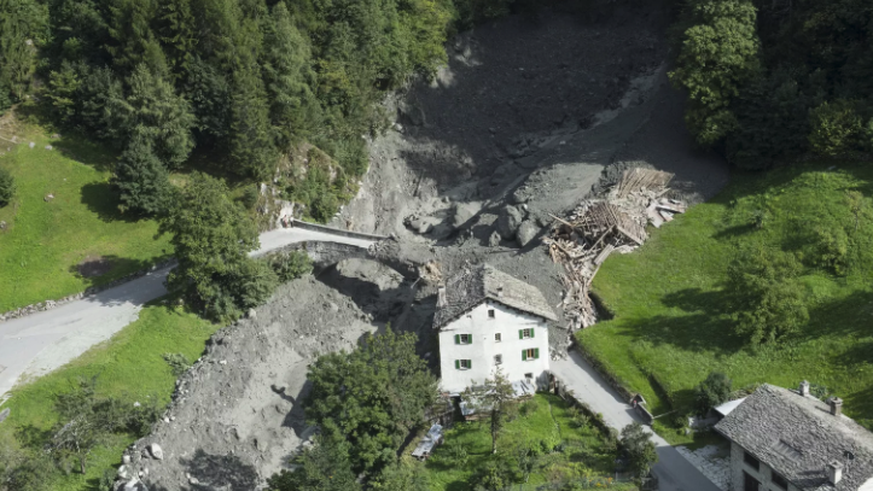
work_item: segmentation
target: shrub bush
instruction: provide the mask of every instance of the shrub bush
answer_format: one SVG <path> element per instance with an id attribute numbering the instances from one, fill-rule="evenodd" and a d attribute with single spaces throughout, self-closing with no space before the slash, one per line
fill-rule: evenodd
<path id="1" fill-rule="evenodd" d="M 16 190 L 14 179 L 10 172 L 0 167 L 0 207 L 4 207 L 11 202 Z"/>
<path id="2" fill-rule="evenodd" d="M 706 379 L 699 384 L 695 390 L 695 400 L 699 414 L 704 415 L 711 409 L 727 401 L 732 391 L 732 382 L 723 372 L 710 372 Z"/>
<path id="3" fill-rule="evenodd" d="M 862 134 L 862 120 L 855 110 L 853 102 L 839 99 L 832 102 L 825 102 L 810 111 L 810 118 L 811 132 L 809 136 L 809 142 L 813 151 L 819 154 L 827 156 L 836 156 L 858 148 Z"/>
<path id="4" fill-rule="evenodd" d="M 276 274 L 280 282 L 284 283 L 299 278 L 312 271 L 312 263 L 310 258 L 305 252 L 299 251 L 291 251 L 289 252 L 280 252 L 271 254 L 266 258 L 272 269 Z"/>
<path id="5" fill-rule="evenodd" d="M 168 363 L 174 376 L 179 377 L 191 366 L 184 354 L 180 353 L 164 353 L 162 356 L 164 360 Z"/>

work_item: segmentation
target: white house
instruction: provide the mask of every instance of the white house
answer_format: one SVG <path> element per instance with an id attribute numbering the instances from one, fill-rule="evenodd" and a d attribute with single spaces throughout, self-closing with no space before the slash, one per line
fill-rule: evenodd
<path id="1" fill-rule="evenodd" d="M 803 382 L 797 391 L 764 384 L 734 408 L 715 426 L 715 430 L 731 441 L 731 474 L 730 491 L 873 491 L 873 434 L 851 419 L 842 414 L 842 401 L 838 398 L 830 398 L 826 404 L 809 394 L 809 383 Z"/>
<path id="2" fill-rule="evenodd" d="M 558 319 L 539 289 L 484 264 L 464 270 L 450 279 L 440 289 L 433 327 L 439 331 L 441 370 L 441 387 L 445 392 L 460 393 L 471 385 L 480 384 L 492 376 L 499 366 L 511 382 L 525 380 L 540 384 L 547 383 L 549 364 L 549 342 L 547 321 Z"/>

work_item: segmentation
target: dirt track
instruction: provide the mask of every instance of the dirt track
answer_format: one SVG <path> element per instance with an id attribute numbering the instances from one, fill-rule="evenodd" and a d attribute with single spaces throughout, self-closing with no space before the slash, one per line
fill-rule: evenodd
<path id="1" fill-rule="evenodd" d="M 550 11 L 533 20 L 513 17 L 480 27 L 450 43 L 450 65 L 431 83 L 420 82 L 385 103 L 399 114 L 395 127 L 371 143 L 371 167 L 358 196 L 335 222 L 358 231 L 397 235 L 401 244 L 415 244 L 423 259 L 436 258 L 447 273 L 469 263 L 486 261 L 539 287 L 554 306 L 560 299 L 559 271 L 535 241 L 520 249 L 513 240 L 494 240 L 494 222 L 509 203 L 523 207 L 527 220 L 545 234 L 551 213 L 559 215 L 574 207 L 602 178 L 633 161 L 674 172 L 679 186 L 692 200 L 710 197 L 727 182 L 727 167 L 720 159 L 695 151 L 681 120 L 683 98 L 666 84 L 667 51 L 661 33 L 665 23 L 660 11 L 642 2 L 617 8 L 624 13 L 588 15 Z M 284 464 L 284 460 L 308 435 L 298 400 L 305 394 L 305 368 L 317 353 L 351 347 L 361 334 L 391 321 L 396 328 L 418 331 L 422 350 L 434 362 L 436 350 L 429 323 L 434 301 L 427 285 L 416 285 L 374 262 L 350 261 L 319 276 L 295 281 L 279 290 L 270 303 L 258 309 L 256 320 L 245 320 L 218 333 L 200 364 L 185 376 L 167 422 L 159 424 L 156 433 L 136 444 L 135 469 L 148 468 L 147 482 L 151 490 L 212 489 L 251 489 Z M 164 461 L 139 460 L 140 451 L 153 440 L 164 448 Z M 559 343 L 568 335 L 555 325 L 551 338 Z M 459 215 L 459 206 L 472 212 Z"/>

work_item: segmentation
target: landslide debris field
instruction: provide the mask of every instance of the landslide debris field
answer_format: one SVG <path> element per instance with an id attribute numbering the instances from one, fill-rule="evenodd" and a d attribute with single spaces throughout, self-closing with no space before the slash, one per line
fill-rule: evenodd
<path id="1" fill-rule="evenodd" d="M 469 263 L 487 262 L 542 289 L 552 306 L 561 299 L 560 266 L 553 264 L 539 241 L 552 224 L 549 214 L 562 215 L 629 165 L 646 165 L 677 174 L 671 186 L 692 202 L 711 196 L 728 181 L 727 165 L 714 156 L 696 152 L 682 122 L 683 97 L 668 86 L 665 73 L 667 50 L 662 33 L 665 23 L 661 11 L 647 3 L 629 5 L 616 1 L 609 11 L 586 14 L 542 10 L 536 18 L 508 17 L 460 35 L 448 44 L 450 63 L 432 82 L 420 81 L 385 103 L 398 117 L 391 130 L 370 143 L 371 165 L 358 196 L 345 208 L 334 224 L 357 230 L 395 236 L 408 257 L 437 262 L 444 277 Z M 349 259 L 283 286 L 256 314 L 218 332 L 197 364 L 181 378 L 164 422 L 128 451 L 149 489 L 172 491 L 196 489 L 254 489 L 285 463 L 313 433 L 303 418 L 307 366 L 319 353 L 352 348 L 362 335 L 390 325 L 419 333 L 421 353 L 436 369 L 438 350 L 430 325 L 435 303 L 433 282 L 416 281 L 372 260 Z M 558 355 L 568 337 L 563 321 L 553 326 L 550 338 Z M 150 442 L 163 448 L 163 461 L 142 457 Z"/>

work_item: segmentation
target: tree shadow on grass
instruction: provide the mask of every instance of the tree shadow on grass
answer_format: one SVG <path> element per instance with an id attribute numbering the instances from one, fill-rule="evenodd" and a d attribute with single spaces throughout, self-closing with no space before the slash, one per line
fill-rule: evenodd
<path id="1" fill-rule="evenodd" d="M 115 154 L 109 150 L 107 146 L 90 141 L 87 137 L 75 134 L 65 134 L 59 139 L 52 141 L 52 147 L 66 157 L 91 167 L 100 172 L 108 172 L 112 170 L 112 166 L 115 160 Z"/>
<path id="2" fill-rule="evenodd" d="M 729 355 L 743 348 L 743 341 L 733 335 L 733 325 L 722 292 L 704 292 L 698 289 L 685 289 L 665 296 L 662 300 L 664 305 L 681 310 L 688 314 L 679 316 L 658 315 L 647 317 L 624 319 L 620 327 L 634 338 L 647 341 L 657 345 L 672 345 L 687 351 L 710 351 L 720 355 Z"/>
<path id="3" fill-rule="evenodd" d="M 98 215 L 101 220 L 105 222 L 113 222 L 117 221 L 134 222 L 138 221 L 141 217 L 129 213 L 125 214 L 120 211 L 119 206 L 120 202 L 117 193 L 109 182 L 97 181 L 84 185 L 81 190 L 81 203 L 87 206 L 90 211 Z"/>

